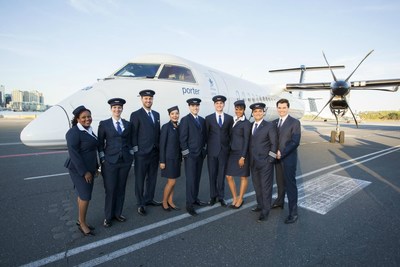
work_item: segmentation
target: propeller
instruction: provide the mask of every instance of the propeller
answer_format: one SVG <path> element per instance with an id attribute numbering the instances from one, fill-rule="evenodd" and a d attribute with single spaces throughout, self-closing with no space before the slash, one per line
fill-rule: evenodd
<path id="1" fill-rule="evenodd" d="M 344 80 L 338 80 L 335 75 L 328 61 L 324 52 L 322 51 L 323 56 L 328 67 L 331 73 L 334 80 L 330 85 L 331 89 L 331 97 L 325 105 L 321 110 L 313 119 L 313 120 L 319 116 L 322 112 L 332 101 L 335 96 L 342 96 L 342 97 L 346 96 L 349 92 L 351 87 L 351 83 L 349 82 L 348 82 L 351 77 L 359 67 L 365 60 L 374 50 L 371 50 L 361 61 L 349 76 Z M 357 127 L 358 127 L 358 123 L 355 116 L 350 107 L 350 106 L 347 105 L 352 115 Z"/>

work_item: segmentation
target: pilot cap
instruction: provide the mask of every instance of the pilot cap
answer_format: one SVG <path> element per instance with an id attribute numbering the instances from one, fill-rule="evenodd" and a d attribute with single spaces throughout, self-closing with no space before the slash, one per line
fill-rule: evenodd
<path id="1" fill-rule="evenodd" d="M 141 91 L 140 90 L 139 95 L 143 97 L 145 96 L 149 96 L 153 97 L 155 94 L 156 93 L 152 90 L 150 89 L 146 89 Z"/>
<path id="2" fill-rule="evenodd" d="M 236 107 L 237 106 L 241 106 L 245 108 L 246 108 L 246 105 L 244 100 L 238 100 L 234 102 L 234 106 Z"/>
<path id="3" fill-rule="evenodd" d="M 89 112 L 91 111 L 84 106 L 82 105 L 80 106 L 79 106 L 73 110 L 72 114 L 76 117 L 81 113 L 84 111 L 89 111 Z"/>
<path id="4" fill-rule="evenodd" d="M 260 109 L 264 110 L 266 106 L 264 103 L 255 103 L 251 105 L 250 104 L 250 109 L 254 110 L 255 109 Z"/>
<path id="5" fill-rule="evenodd" d="M 188 104 L 189 105 L 200 105 L 201 99 L 197 98 L 191 98 L 186 101 Z"/>
<path id="6" fill-rule="evenodd" d="M 177 110 L 179 113 L 179 109 L 178 106 L 174 106 L 172 107 L 168 109 L 167 110 L 169 115 L 172 111 Z"/>
<path id="7" fill-rule="evenodd" d="M 226 102 L 224 101 L 226 101 L 226 97 L 221 95 L 216 95 L 218 96 L 214 96 L 212 99 L 214 103 L 218 101 Z"/>
<path id="8" fill-rule="evenodd" d="M 108 103 L 108 105 L 109 103 L 111 107 L 117 105 L 122 106 L 127 102 L 124 99 L 120 98 L 113 98 L 109 100 Z"/>

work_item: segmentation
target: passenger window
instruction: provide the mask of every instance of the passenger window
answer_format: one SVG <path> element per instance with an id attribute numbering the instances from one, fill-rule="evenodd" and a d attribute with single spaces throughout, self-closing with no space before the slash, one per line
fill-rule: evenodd
<path id="1" fill-rule="evenodd" d="M 164 65 L 164 66 L 158 78 L 161 79 L 175 80 L 187 82 L 194 83 L 196 82 L 190 69 L 184 67 L 172 65 Z"/>

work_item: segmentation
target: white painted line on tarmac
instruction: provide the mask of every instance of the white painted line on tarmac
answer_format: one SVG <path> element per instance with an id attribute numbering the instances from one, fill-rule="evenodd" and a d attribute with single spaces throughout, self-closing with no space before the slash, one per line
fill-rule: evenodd
<path id="1" fill-rule="evenodd" d="M 45 178 L 54 177 L 67 175 L 70 173 L 61 173 L 57 174 L 47 175 L 32 177 L 25 178 L 22 180 L 32 180 Z"/>

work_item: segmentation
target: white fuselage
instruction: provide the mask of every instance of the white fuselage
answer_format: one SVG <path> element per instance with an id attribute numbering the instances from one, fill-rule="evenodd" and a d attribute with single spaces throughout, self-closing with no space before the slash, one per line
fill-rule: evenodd
<path id="1" fill-rule="evenodd" d="M 266 111 L 265 120 L 270 121 L 278 117 L 276 109 L 276 102 L 281 98 L 287 98 L 290 102 L 290 114 L 296 118 L 301 118 L 304 113 L 304 103 L 281 88 L 278 93 L 272 94 L 272 90 L 253 83 L 175 56 L 167 55 L 153 54 L 140 57 L 129 63 L 139 67 L 148 66 L 147 64 L 153 64 L 158 67 L 153 67 L 155 75 L 147 76 L 134 75 L 121 69 L 103 80 L 101 80 L 92 86 L 78 91 L 51 108 L 25 127 L 21 133 L 21 140 L 26 145 L 36 147 L 57 149 L 66 148 L 65 133 L 69 130 L 72 117 L 72 111 L 81 104 L 91 110 L 93 119 L 92 126 L 96 134 L 99 122 L 112 116 L 107 101 L 112 98 L 119 97 L 126 100 L 122 117 L 128 120 L 132 112 L 142 107 L 139 92 L 144 89 L 151 89 L 155 91 L 154 99 L 152 108 L 160 113 L 161 119 L 161 125 L 169 121 L 167 109 L 175 105 L 179 106 L 181 117 L 188 113 L 187 99 L 195 97 L 202 100 L 199 114 L 203 117 L 211 113 L 215 112 L 212 97 L 216 95 L 223 95 L 228 97 L 223 111 L 234 116 L 234 108 L 233 104 L 236 100 L 244 99 L 247 107 L 246 115 L 249 119 L 252 111 L 248 108 L 252 103 L 261 102 L 266 104 Z M 187 80 L 178 78 L 176 74 L 165 75 L 166 71 L 178 70 L 190 71 L 193 78 Z"/>

